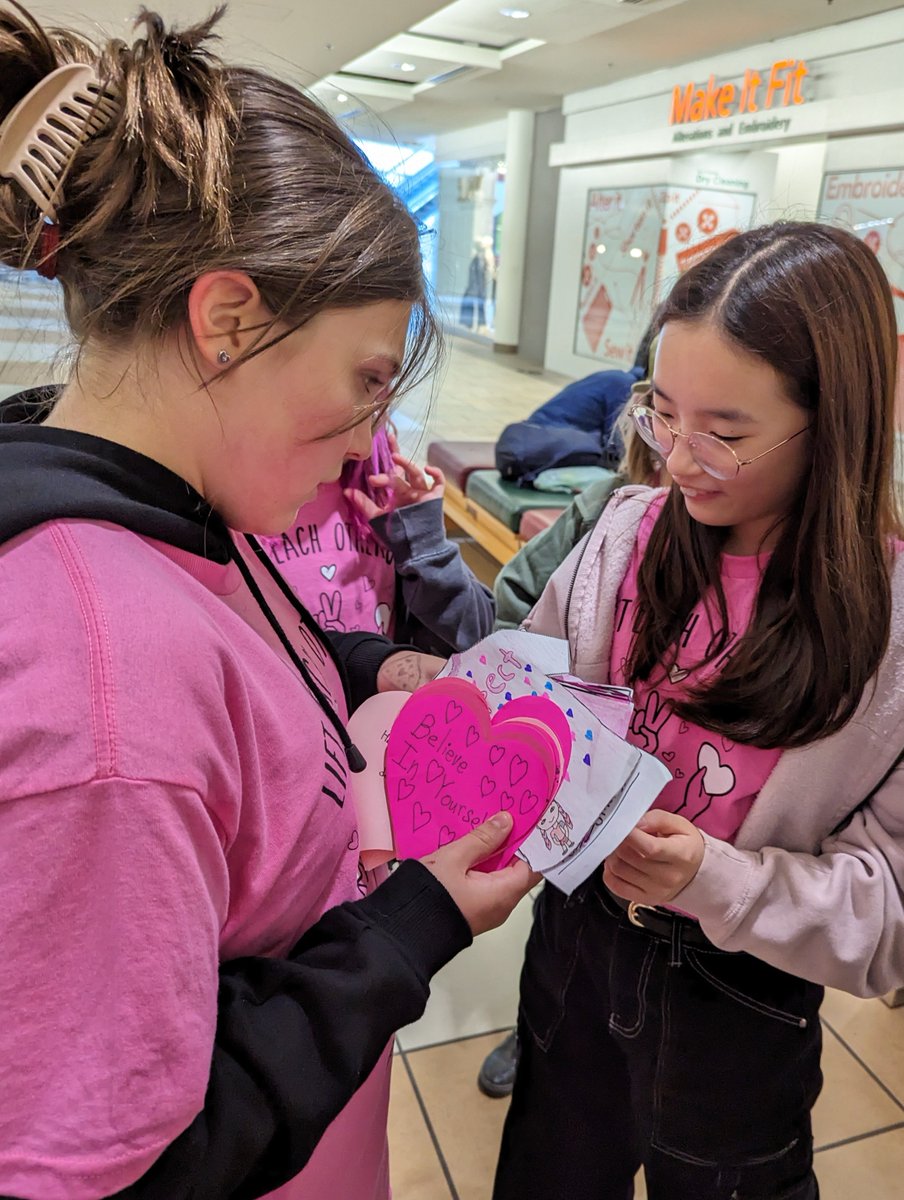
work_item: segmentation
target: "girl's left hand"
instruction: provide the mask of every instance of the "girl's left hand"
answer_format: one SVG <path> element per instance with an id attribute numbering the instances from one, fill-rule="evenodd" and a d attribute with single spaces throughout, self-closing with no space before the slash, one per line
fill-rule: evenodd
<path id="1" fill-rule="evenodd" d="M 696 875 L 704 857 L 705 843 L 701 832 L 689 821 L 675 813 L 653 809 L 642 817 L 635 828 L 605 862 L 603 876 L 606 886 L 615 894 L 626 900 L 644 904 L 659 905 L 670 903 Z"/>
<path id="2" fill-rule="evenodd" d="M 445 659 L 416 651 L 403 650 L 388 656 L 379 667 L 377 678 L 377 692 L 396 691 L 414 692 L 425 683 L 430 682 L 445 665 Z"/>

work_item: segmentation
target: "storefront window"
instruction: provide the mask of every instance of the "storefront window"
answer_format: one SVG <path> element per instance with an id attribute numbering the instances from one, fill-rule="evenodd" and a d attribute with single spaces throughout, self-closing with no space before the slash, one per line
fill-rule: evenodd
<path id="1" fill-rule="evenodd" d="M 493 337 L 496 285 L 505 191 L 504 164 L 493 158 L 440 166 L 434 282 L 442 316 L 449 327 L 481 337 Z"/>

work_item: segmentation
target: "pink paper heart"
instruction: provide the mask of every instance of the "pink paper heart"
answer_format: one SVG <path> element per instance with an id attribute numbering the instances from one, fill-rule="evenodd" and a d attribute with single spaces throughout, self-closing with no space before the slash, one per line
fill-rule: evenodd
<path id="1" fill-rule="evenodd" d="M 485 871 L 504 866 L 536 824 L 559 785 L 565 761 L 559 737 L 571 746 L 560 730 L 555 734 L 546 722 L 558 708 L 546 698 L 522 698 L 516 711 L 522 716 L 506 715 L 508 704 L 492 716 L 480 691 L 466 679 L 445 678 L 426 685 L 410 697 L 391 726 L 385 758 L 385 784 L 397 858 L 422 857 L 469 831 L 502 808 L 512 813 L 513 828 L 503 847 L 478 868 Z"/>
<path id="2" fill-rule="evenodd" d="M 495 725 L 514 719 L 527 723 L 532 723 L 554 735 L 561 756 L 557 773 L 561 781 L 564 777 L 570 760 L 574 739 L 570 724 L 559 706 L 548 698 L 528 696 L 517 698 L 504 705 L 494 720 Z"/>

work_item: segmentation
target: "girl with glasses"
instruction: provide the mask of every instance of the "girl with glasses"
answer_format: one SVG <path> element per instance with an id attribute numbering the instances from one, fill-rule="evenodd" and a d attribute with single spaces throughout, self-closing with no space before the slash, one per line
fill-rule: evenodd
<path id="1" fill-rule="evenodd" d="M 642 1166 L 650 1200 L 817 1200 L 810 1113 L 821 1087 L 819 1009 L 825 985 L 874 996 L 904 982 L 904 692 L 904 559 L 892 475 L 897 336 L 889 285 L 873 253 L 849 233 L 817 224 L 779 224 L 736 236 L 680 279 L 659 314 L 660 337 L 650 388 L 632 407 L 635 430 L 666 461 L 670 489 L 625 488 L 552 579 L 526 624 L 534 632 L 568 638 L 575 675 L 633 687 L 636 707 L 629 740 L 663 761 L 673 775 L 652 808 L 595 877 L 570 896 L 545 887 L 526 954 L 519 1020 L 521 1059 L 500 1157 L 494 1200 L 629 1200 Z"/>

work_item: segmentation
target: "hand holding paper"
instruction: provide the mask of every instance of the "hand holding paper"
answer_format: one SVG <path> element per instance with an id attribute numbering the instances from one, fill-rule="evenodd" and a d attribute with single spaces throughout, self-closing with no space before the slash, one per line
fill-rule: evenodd
<path id="1" fill-rule="evenodd" d="M 474 869 L 489 856 L 496 855 L 511 833 L 511 819 L 507 813 L 500 812 L 462 838 L 447 845 L 421 860 L 447 890 L 461 911 L 475 936 L 503 924 L 518 902 L 542 878 L 521 861 L 517 859 L 503 869 L 488 873 Z"/>
<path id="2" fill-rule="evenodd" d="M 415 651 L 402 650 L 389 656 L 380 665 L 377 676 L 377 688 L 380 693 L 395 691 L 412 693 L 435 677 L 446 664 L 442 658 Z"/>

